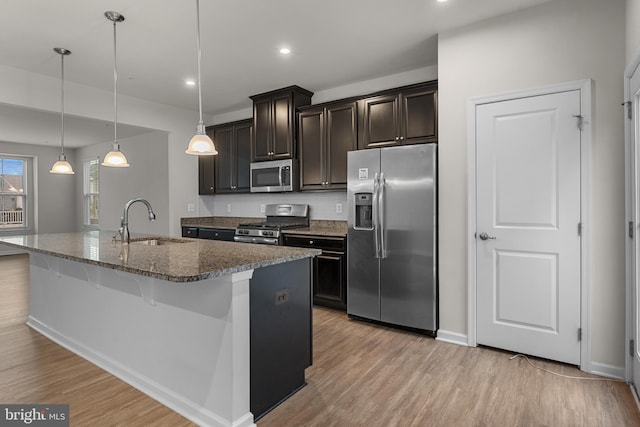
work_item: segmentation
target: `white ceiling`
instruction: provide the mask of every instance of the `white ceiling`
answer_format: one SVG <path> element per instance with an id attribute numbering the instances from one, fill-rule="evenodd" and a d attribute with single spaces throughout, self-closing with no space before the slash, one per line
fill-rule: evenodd
<path id="1" fill-rule="evenodd" d="M 295 84 L 315 92 L 356 82 L 437 64 L 437 33 L 484 19 L 544 3 L 551 0 L 450 0 L 445 3 L 429 0 L 200 0 L 201 23 L 203 107 L 206 113 L 213 115 L 249 107 L 251 95 Z M 3 0 L 0 4 L 0 64 L 54 77 L 60 76 L 60 56 L 53 51 L 53 47 L 65 47 L 73 52 L 65 60 L 65 80 L 111 91 L 113 87 L 113 24 L 104 17 L 104 11 L 113 10 L 122 13 L 126 20 L 117 26 L 118 52 L 118 93 L 197 111 L 197 89 L 185 87 L 184 79 L 196 77 L 196 0 Z M 59 116 L 46 121 L 56 125 L 33 137 L 25 135 L 25 128 L 10 129 L 16 115 L 7 106 L 0 106 L 0 139 L 22 142 L 43 141 L 43 134 L 59 135 Z M 74 137 L 74 120 L 64 130 L 69 132 L 69 146 L 86 145 L 82 136 Z M 292 52 L 288 57 L 278 53 L 281 46 L 288 46 Z M 94 121 L 98 128 L 105 127 L 104 122 Z"/>

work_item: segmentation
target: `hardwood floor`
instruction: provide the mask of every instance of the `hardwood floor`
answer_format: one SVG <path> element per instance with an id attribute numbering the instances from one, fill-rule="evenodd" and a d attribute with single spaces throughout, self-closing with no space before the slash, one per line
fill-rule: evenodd
<path id="1" fill-rule="evenodd" d="M 28 313 L 28 255 L 23 255 L 0 256 L 0 403 L 41 404 L 70 404 L 70 426 L 194 426 L 188 420 L 161 404 L 108 373 L 29 328 L 25 323 Z"/>
<path id="2" fill-rule="evenodd" d="M 509 360 L 511 353 L 482 348 L 468 348 L 440 342 L 428 337 L 348 319 L 343 313 L 317 308 L 314 312 L 314 365 L 306 371 L 308 385 L 259 421 L 258 427 L 285 426 L 612 426 L 640 426 L 640 415 L 628 386 L 622 381 L 588 381 L 562 378 L 533 368 L 523 359 Z M 61 347 L 24 325 L 28 310 L 28 257 L 19 255 L 0 257 L 0 403 L 69 403 L 71 426 L 188 426 L 192 423 L 106 372 Z M 570 366 L 534 359 L 537 365 L 568 375 L 591 377 Z"/>
<path id="3" fill-rule="evenodd" d="M 513 354 L 486 348 L 469 348 L 445 343 L 420 335 L 356 321 L 344 320 L 345 316 L 328 310 L 314 309 L 314 365 L 306 371 L 308 385 L 258 422 L 259 427 L 284 426 L 570 426 L 640 426 L 640 415 L 628 385 L 623 382 L 567 379 L 543 372 L 528 365 L 525 359 L 509 360 Z M 574 367 L 535 359 L 534 364 L 568 375 L 592 378 Z"/>

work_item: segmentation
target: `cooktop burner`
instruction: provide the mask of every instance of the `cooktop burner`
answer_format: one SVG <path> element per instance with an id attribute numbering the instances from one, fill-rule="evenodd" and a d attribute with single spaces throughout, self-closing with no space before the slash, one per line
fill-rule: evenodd
<path id="1" fill-rule="evenodd" d="M 280 244 L 282 239 L 281 230 L 293 228 L 309 227 L 308 205 L 267 205 L 265 210 L 266 216 L 265 221 L 252 223 L 239 224 L 236 230 L 234 241 L 241 242 L 271 244 L 275 245 Z"/>

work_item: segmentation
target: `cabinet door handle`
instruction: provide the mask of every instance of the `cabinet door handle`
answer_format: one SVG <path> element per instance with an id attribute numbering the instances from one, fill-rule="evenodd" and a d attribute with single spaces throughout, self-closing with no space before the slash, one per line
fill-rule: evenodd
<path id="1" fill-rule="evenodd" d="M 310 244 L 314 244 L 314 240 L 310 240 L 309 243 Z"/>
<path id="2" fill-rule="evenodd" d="M 395 138 L 396 142 L 397 141 L 400 139 L 397 135 Z"/>
<path id="3" fill-rule="evenodd" d="M 406 137 L 402 136 L 401 135 L 400 140 L 404 140 L 405 138 Z"/>

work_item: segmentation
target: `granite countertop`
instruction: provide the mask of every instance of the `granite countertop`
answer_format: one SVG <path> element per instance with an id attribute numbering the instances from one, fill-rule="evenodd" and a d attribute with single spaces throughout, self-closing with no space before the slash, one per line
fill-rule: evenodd
<path id="1" fill-rule="evenodd" d="M 315 220 L 311 220 L 309 228 L 301 228 L 287 229 L 283 230 L 283 234 L 299 234 L 334 237 L 346 237 L 347 233 L 347 221 Z"/>
<path id="2" fill-rule="evenodd" d="M 265 221 L 265 217 L 213 217 L 189 217 L 181 218 L 181 226 L 188 227 L 205 227 L 235 229 L 239 224 L 261 222 Z M 285 234 L 306 234 L 324 236 L 328 236 L 343 237 L 347 235 L 347 222 L 336 220 L 310 220 L 310 226 L 306 228 L 286 229 L 282 231 Z"/>
<path id="3" fill-rule="evenodd" d="M 176 282 L 191 282 L 286 262 L 320 255 L 321 250 L 197 239 L 160 237 L 163 239 L 184 242 L 164 245 L 150 246 L 134 241 L 138 237 L 154 238 L 159 236 L 149 236 L 138 234 L 132 234 L 132 241 L 128 246 L 113 241 L 114 231 L 87 231 L 70 233 L 28 235 L 0 237 L 0 243 L 26 250 L 154 278 Z"/>

